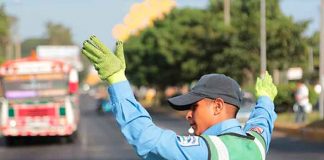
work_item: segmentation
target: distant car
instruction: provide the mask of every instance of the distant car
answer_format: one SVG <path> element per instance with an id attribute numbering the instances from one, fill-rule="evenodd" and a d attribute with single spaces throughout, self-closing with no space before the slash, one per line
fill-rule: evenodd
<path id="1" fill-rule="evenodd" d="M 247 92 L 243 92 L 243 97 L 242 104 L 239 111 L 238 110 L 237 116 L 236 118 L 238 119 L 242 127 L 244 127 L 245 123 L 246 123 L 250 116 L 251 112 L 253 109 L 255 105 L 255 101 L 253 95 L 251 93 Z"/>
<path id="2" fill-rule="evenodd" d="M 109 100 L 105 99 L 97 99 L 97 105 L 96 103 L 97 108 L 97 110 L 96 108 L 98 114 L 103 114 L 107 112 L 111 111 L 112 106 Z"/>

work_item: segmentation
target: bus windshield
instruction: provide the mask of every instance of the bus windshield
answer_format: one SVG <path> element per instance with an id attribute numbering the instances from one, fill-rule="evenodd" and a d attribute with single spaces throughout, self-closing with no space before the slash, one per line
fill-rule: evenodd
<path id="1" fill-rule="evenodd" d="M 64 96 L 68 94 L 68 76 L 62 73 L 54 73 L 52 74 L 44 74 L 22 75 L 12 75 L 3 77 L 2 82 L 2 86 L 4 90 L 4 94 L 5 98 L 10 99 L 15 99 L 38 98 L 44 98 L 51 97 Z"/>

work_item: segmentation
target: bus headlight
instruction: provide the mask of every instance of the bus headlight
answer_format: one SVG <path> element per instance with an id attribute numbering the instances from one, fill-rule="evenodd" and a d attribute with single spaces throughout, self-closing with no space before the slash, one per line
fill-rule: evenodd
<path id="1" fill-rule="evenodd" d="M 13 128 L 16 127 L 17 124 L 15 120 L 10 120 L 9 122 L 9 126 Z"/>

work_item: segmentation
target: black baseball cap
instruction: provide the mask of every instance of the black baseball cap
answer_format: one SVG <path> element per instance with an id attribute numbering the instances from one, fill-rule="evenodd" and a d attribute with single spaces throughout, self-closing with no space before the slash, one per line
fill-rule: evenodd
<path id="1" fill-rule="evenodd" d="M 172 106 L 171 107 L 177 110 L 186 110 L 190 109 L 191 105 L 199 101 L 204 98 L 211 98 L 209 99 L 221 98 L 223 99 L 225 103 L 231 104 L 239 108 L 242 101 L 242 95 L 241 90 L 239 85 L 236 81 L 229 77 L 222 74 L 206 74 L 208 75 L 203 75 L 189 93 L 174 97 L 168 99 L 168 103 Z"/>

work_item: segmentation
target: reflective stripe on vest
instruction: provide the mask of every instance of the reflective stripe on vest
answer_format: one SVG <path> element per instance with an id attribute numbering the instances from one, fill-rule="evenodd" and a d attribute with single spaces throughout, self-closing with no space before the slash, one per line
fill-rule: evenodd
<path id="1" fill-rule="evenodd" d="M 260 138 L 263 138 L 261 137 L 257 137 L 260 136 L 259 134 L 253 131 L 252 131 L 247 132 L 251 135 L 255 137 L 254 141 L 256 145 L 257 145 L 262 156 L 262 160 L 265 160 L 265 153 L 266 155 L 265 151 L 266 152 L 265 148 L 265 144 L 261 143 Z"/>
<path id="2" fill-rule="evenodd" d="M 203 135 L 201 136 L 207 143 L 209 150 L 209 160 L 233 160 L 240 159 L 261 160 L 265 160 L 265 145 L 261 136 L 262 135 L 260 135 L 256 133 L 252 132 L 245 136 L 244 136 L 236 134 L 228 134 L 217 136 L 213 136 Z"/>
<path id="3" fill-rule="evenodd" d="M 218 154 L 218 159 L 221 160 L 229 160 L 229 156 L 227 148 L 223 142 L 219 137 L 215 136 L 210 136 L 210 138 L 213 143 L 214 144 Z"/>

